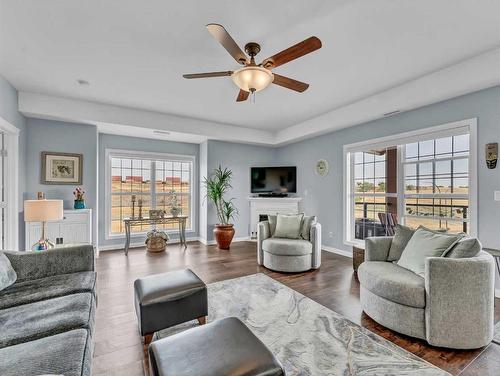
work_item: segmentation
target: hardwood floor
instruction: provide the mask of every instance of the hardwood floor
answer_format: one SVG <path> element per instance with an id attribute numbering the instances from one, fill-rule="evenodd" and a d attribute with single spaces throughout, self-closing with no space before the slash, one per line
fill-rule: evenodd
<path id="1" fill-rule="evenodd" d="M 233 244 L 230 251 L 222 251 L 213 246 L 206 246 L 194 241 L 184 252 L 179 245 L 169 245 L 166 253 L 152 255 L 141 249 L 131 249 L 127 258 L 122 251 L 102 252 L 97 260 L 98 282 L 98 306 L 95 325 L 93 375 L 143 375 L 143 364 L 145 360 L 141 338 L 138 331 L 133 302 L 133 281 L 138 278 L 152 274 L 189 267 L 207 283 L 262 272 L 370 330 L 437 366 L 455 375 L 500 375 L 500 345 L 492 344 L 483 349 L 471 351 L 456 351 L 432 347 L 422 341 L 398 334 L 377 324 L 361 311 L 359 299 L 359 283 L 352 270 L 352 259 L 323 251 L 322 265 L 319 270 L 305 273 L 287 274 L 273 272 L 256 264 L 255 242 L 241 242 Z M 500 300 L 496 298 L 495 322 L 500 321 Z"/>

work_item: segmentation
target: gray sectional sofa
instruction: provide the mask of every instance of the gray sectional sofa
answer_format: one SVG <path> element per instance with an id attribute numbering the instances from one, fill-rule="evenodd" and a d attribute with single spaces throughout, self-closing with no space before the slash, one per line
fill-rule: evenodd
<path id="1" fill-rule="evenodd" d="M 82 375 L 91 376 L 92 345 L 91 340 L 96 304 L 96 274 L 94 266 L 94 251 L 91 245 L 55 249 L 43 252 L 4 252 L 17 274 L 16 282 L 0 292 L 0 375 L 5 376 L 21 375 L 25 376 L 51 374 L 70 376 Z"/>
<path id="2" fill-rule="evenodd" d="M 389 251 L 394 237 L 374 237 L 365 239 L 365 260 L 360 266 L 357 273 L 360 283 L 360 298 L 362 307 L 365 313 L 377 322 L 400 333 L 425 340 L 431 345 L 457 349 L 472 349 L 486 346 L 492 340 L 494 324 L 494 280 L 495 270 L 493 257 L 484 251 L 480 251 L 476 256 L 463 258 L 429 257 L 425 260 L 425 277 L 418 275 L 388 260 Z"/>

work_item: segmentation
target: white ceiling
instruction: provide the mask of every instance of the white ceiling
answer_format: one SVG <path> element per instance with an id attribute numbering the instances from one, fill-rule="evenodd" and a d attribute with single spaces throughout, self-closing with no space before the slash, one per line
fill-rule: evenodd
<path id="1" fill-rule="evenodd" d="M 351 105 L 388 90 L 415 80 L 500 46 L 500 0 L 426 0 L 308 1 L 298 0 L 260 1 L 153 1 L 40 0 L 0 1 L 0 71 L 19 91 L 114 105 L 269 131 L 273 134 L 331 111 Z M 204 25 L 210 22 L 222 23 L 241 47 L 248 41 L 257 41 L 263 46 L 258 61 L 312 35 L 318 36 L 323 42 L 322 49 L 276 69 L 278 73 L 309 83 L 309 89 L 303 93 L 296 93 L 274 85 L 257 94 L 256 102 L 235 103 L 237 89 L 229 77 L 194 80 L 183 80 L 182 73 L 238 69 L 237 65 L 231 57 L 208 33 Z M 81 86 L 76 83 L 77 78 L 89 81 L 90 86 Z M 395 108 L 380 108 L 380 115 Z M 484 87 L 498 82 L 482 82 Z M 498 71 L 498 65 L 486 68 Z"/>

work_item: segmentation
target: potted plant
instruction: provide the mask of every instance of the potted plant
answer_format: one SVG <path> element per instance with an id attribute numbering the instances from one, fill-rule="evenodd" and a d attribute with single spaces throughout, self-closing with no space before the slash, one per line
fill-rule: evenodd
<path id="1" fill-rule="evenodd" d="M 218 245 L 219 249 L 228 250 L 235 233 L 234 224 L 230 223 L 231 219 L 233 219 L 238 212 L 232 200 L 234 199 L 225 200 L 224 196 L 231 187 L 232 171 L 226 168 L 222 169 L 220 165 L 218 168 L 214 170 L 211 176 L 204 178 L 204 184 L 206 188 L 206 197 L 212 202 L 216 209 L 218 220 L 219 222 L 215 225 L 214 232 L 214 236 Z"/>
<path id="2" fill-rule="evenodd" d="M 73 192 L 75 198 L 74 201 L 74 209 L 85 209 L 85 205 L 84 196 L 85 192 L 82 187 L 77 187 Z"/>

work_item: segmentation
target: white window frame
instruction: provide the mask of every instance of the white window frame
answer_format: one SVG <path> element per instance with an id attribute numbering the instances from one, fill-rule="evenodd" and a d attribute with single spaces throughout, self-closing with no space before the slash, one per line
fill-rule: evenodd
<path id="1" fill-rule="evenodd" d="M 4 134 L 5 150 L 7 150 L 7 154 L 5 158 L 6 165 L 5 194 L 6 211 L 5 222 L 5 249 L 14 250 L 19 250 L 19 174 L 19 136 L 20 130 L 1 117 L 0 118 L 0 129 Z"/>
<path id="2" fill-rule="evenodd" d="M 118 239 L 125 239 L 125 233 L 111 233 L 111 158 L 131 158 L 152 160 L 164 160 L 184 162 L 188 161 L 192 163 L 192 167 L 190 173 L 190 211 L 189 215 L 191 227 L 186 229 L 186 232 L 196 232 L 196 227 L 197 221 L 195 208 L 196 192 L 195 175 L 196 177 L 196 157 L 192 155 L 188 155 L 163 153 L 123 150 L 121 149 L 110 149 L 106 148 L 105 151 L 105 240 Z M 146 232 L 132 232 L 130 237 L 144 237 Z M 177 233 L 180 231 L 171 229 L 166 231 L 169 233 Z M 152 175 L 151 183 L 154 183 Z"/>
<path id="3" fill-rule="evenodd" d="M 355 239 L 352 223 L 354 216 L 354 207 L 351 203 L 353 191 L 352 186 L 354 167 L 350 160 L 353 153 L 373 149 L 377 149 L 398 146 L 398 168 L 397 172 L 398 190 L 397 196 L 398 202 L 398 213 L 404 213 L 404 174 L 402 161 L 404 156 L 401 144 L 402 145 L 427 139 L 436 139 L 460 134 L 469 133 L 469 192 L 468 196 L 469 202 L 469 235 L 477 236 L 478 207 L 477 192 L 477 118 L 471 118 L 403 133 L 344 145 L 343 150 L 343 185 L 344 189 L 343 212 L 343 243 L 347 245 L 364 246 L 364 240 Z"/>

